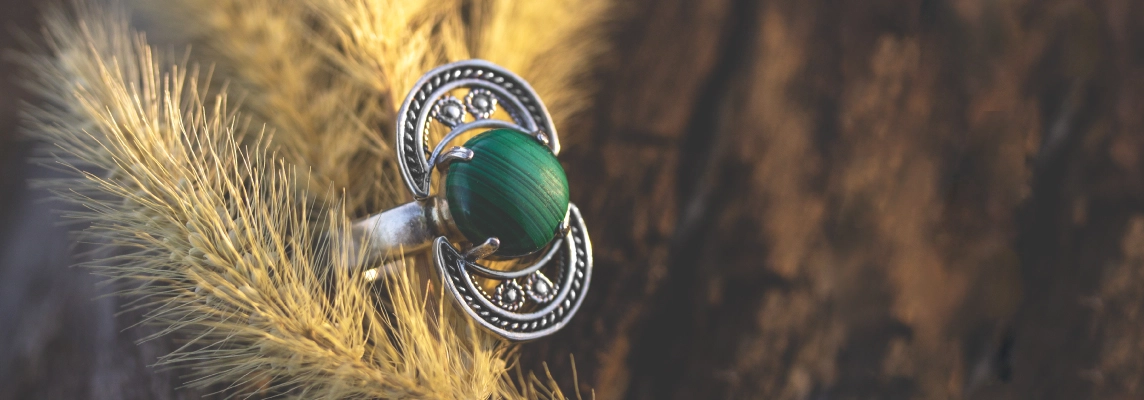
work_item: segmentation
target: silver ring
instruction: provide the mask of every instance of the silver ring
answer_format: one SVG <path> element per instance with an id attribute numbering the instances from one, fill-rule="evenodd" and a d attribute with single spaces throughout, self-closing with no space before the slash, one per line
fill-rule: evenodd
<path id="1" fill-rule="evenodd" d="M 400 109 L 397 120 L 396 149 L 400 169 L 414 201 L 355 222 L 353 229 L 355 243 L 370 261 L 430 249 L 439 276 L 459 307 L 486 329 L 509 340 L 522 341 L 546 336 L 560 330 L 578 310 L 589 286 L 592 268 L 592 248 L 580 212 L 568 199 L 566 177 L 555 157 L 561 151 L 556 131 L 545 106 L 527 82 L 505 69 L 484 60 L 468 60 L 440 66 L 424 75 L 410 91 Z M 430 124 L 439 124 L 449 132 L 431 148 L 428 140 Z M 508 271 L 481 265 L 480 260 L 514 260 L 516 267 Z M 460 146 L 446 147 L 462 134 L 480 132 Z M 433 170 L 438 170 L 435 188 Z"/>

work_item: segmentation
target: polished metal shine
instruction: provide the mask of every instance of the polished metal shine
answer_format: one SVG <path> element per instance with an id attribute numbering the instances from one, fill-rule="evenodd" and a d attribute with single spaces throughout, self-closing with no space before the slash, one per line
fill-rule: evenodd
<path id="1" fill-rule="evenodd" d="M 441 66 L 427 73 L 416 83 L 399 110 L 397 122 L 396 149 L 400 168 L 406 183 L 417 200 L 429 198 L 431 173 L 430 160 L 424 153 L 439 154 L 442 146 L 457 135 L 474 128 L 493 126 L 515 129 L 524 132 L 543 134 L 548 140 L 547 146 L 558 156 L 560 149 L 555 128 L 545 107 L 532 88 L 522 79 L 507 70 L 484 60 L 467 60 Z M 447 94 L 457 88 L 486 90 L 498 99 L 497 104 L 506 108 L 514 122 L 478 118 L 474 123 L 451 125 L 460 121 L 451 115 L 443 116 L 439 113 L 450 106 L 437 106 L 439 100 L 450 104 L 459 100 Z M 428 130 L 430 119 L 439 119 L 452 129 L 433 151 L 428 150 Z"/>
<path id="2" fill-rule="evenodd" d="M 414 85 L 398 112 L 396 150 L 402 175 L 415 201 L 356 222 L 353 228 L 355 243 L 362 247 L 367 258 L 375 260 L 429 248 L 443 283 L 460 308 L 485 328 L 507 339 L 521 341 L 542 337 L 561 329 L 580 307 L 588 288 L 592 271 L 592 253 L 590 241 L 578 208 L 570 203 L 565 217 L 549 245 L 527 266 L 511 271 L 492 269 L 477 263 L 496 252 L 501 243 L 498 238 L 487 238 L 480 243 L 469 243 L 457 233 L 443 195 L 431 196 L 430 189 L 433 169 L 445 174 L 450 163 L 472 160 L 475 152 L 459 145 L 446 150 L 448 143 L 463 133 L 478 130 L 508 128 L 531 136 L 555 155 L 561 150 L 556 131 L 546 108 L 528 83 L 509 71 L 484 60 L 468 60 L 441 66 L 427 73 Z M 449 132 L 431 149 L 428 142 L 428 126 L 435 121 L 449 128 Z M 491 119 L 497 109 L 503 109 L 512 121 Z M 498 282 L 492 293 L 488 293 L 478 279 Z M 467 88 L 462 100 L 449 94 Z M 466 250 L 458 249 L 452 242 L 459 242 Z"/>

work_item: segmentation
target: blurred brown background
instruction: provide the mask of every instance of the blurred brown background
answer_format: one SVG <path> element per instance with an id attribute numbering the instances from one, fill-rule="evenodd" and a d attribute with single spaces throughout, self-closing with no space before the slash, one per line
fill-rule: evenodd
<path id="1" fill-rule="evenodd" d="M 569 353 L 574 354 L 582 388 L 606 399 L 1144 399 L 1144 2 L 1129 0 L 1077 1 L 968 0 L 872 1 L 786 0 L 623 0 L 609 29 L 615 46 L 596 75 L 605 88 L 588 117 L 568 124 L 600 145 L 563 154 L 574 194 L 592 230 L 597 265 L 590 295 L 572 325 L 553 337 L 524 345 L 525 367 L 538 368 L 542 360 L 570 388 Z M 116 301 L 97 297 L 96 279 L 67 265 L 74 260 L 64 230 L 24 179 L 45 173 L 22 162 L 31 145 L 16 138 L 14 106 L 22 93 L 13 87 L 11 66 L 5 66 L 0 105 L 0 398 L 197 398 L 202 394 L 176 390 L 179 374 L 146 368 L 170 343 L 134 344 L 146 328 L 130 328 L 136 315 L 114 316 Z M 29 2 L 4 1 L 3 22 L 30 29 L 34 13 Z"/>

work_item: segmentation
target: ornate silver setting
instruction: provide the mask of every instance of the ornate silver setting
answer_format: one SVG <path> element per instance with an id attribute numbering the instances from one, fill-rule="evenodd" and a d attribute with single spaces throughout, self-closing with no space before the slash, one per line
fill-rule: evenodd
<path id="1" fill-rule="evenodd" d="M 424 75 L 414 86 L 400 108 L 397 121 L 396 148 L 400 168 L 407 185 L 417 200 L 429 198 L 432 161 L 446 143 L 465 131 L 476 128 L 495 127 L 511 128 L 524 132 L 542 133 L 548 140 L 547 145 L 554 154 L 559 154 L 560 148 L 555 128 L 545 107 L 535 92 L 524 80 L 507 70 L 484 60 L 466 60 L 438 67 Z M 511 117 L 512 122 L 488 119 L 478 119 L 472 122 L 453 125 L 445 124 L 452 129 L 432 152 L 427 146 L 428 122 L 442 114 L 434 112 L 441 100 L 451 97 L 448 93 L 459 88 L 488 91 L 496 100 L 495 106 L 503 107 Z"/>
<path id="2" fill-rule="evenodd" d="M 528 276 L 525 281 L 524 289 L 529 298 L 538 303 L 546 303 L 555 298 L 556 293 L 555 288 L 550 280 L 542 272 L 537 272 Z"/>
<path id="3" fill-rule="evenodd" d="M 496 111 L 497 105 L 497 99 L 490 91 L 483 89 L 472 89 L 465 98 L 466 109 L 477 119 L 487 119 Z"/>
<path id="4" fill-rule="evenodd" d="M 445 125 L 451 127 L 459 126 L 463 121 L 465 108 L 461 101 L 451 96 L 446 96 L 436 101 L 432 116 Z"/>
<path id="5" fill-rule="evenodd" d="M 515 311 L 521 308 L 526 303 L 525 290 L 514 280 L 510 280 L 501 282 L 496 288 L 493 299 L 496 304 L 502 308 L 509 311 Z"/>
<path id="6" fill-rule="evenodd" d="M 509 340 L 523 341 L 542 337 L 561 329 L 576 312 L 584 299 L 591 278 L 592 256 L 590 240 L 578 209 L 573 203 L 548 248 L 529 265 L 508 272 L 482 266 L 479 261 L 495 252 L 500 243 L 497 238 L 489 238 L 482 243 L 462 243 L 463 252 L 450 241 L 448 208 L 441 198 L 429 197 L 433 169 L 447 170 L 449 163 L 472 159 L 473 151 L 460 147 L 446 148 L 448 143 L 463 133 L 475 129 L 510 128 L 531 135 L 556 155 L 560 150 L 557 133 L 545 106 L 527 82 L 509 71 L 483 60 L 467 60 L 438 67 L 424 75 L 414 86 L 400 108 L 397 121 L 396 150 L 402 175 L 416 202 L 401 207 L 402 213 L 383 213 L 355 224 L 355 236 L 375 249 L 387 250 L 419 248 L 429 242 L 435 263 L 445 288 L 457 301 L 457 305 L 484 328 Z M 449 128 L 449 132 L 432 149 L 428 142 L 428 125 L 435 120 Z M 503 110 L 512 121 L 491 118 L 499 110 Z M 496 282 L 492 294 L 486 292 L 487 281 Z M 452 95 L 467 89 L 462 101 Z"/>
<path id="7" fill-rule="evenodd" d="M 483 290 L 476 280 L 475 271 L 486 268 L 466 259 L 443 237 L 436 239 L 433 245 L 436 265 L 447 288 L 458 301 L 459 306 L 485 328 L 509 340 L 529 340 L 545 336 L 562 328 L 578 310 L 586 294 L 590 281 L 593 263 L 591 245 L 578 209 L 572 205 L 570 215 L 571 229 L 565 237 L 553 244 L 554 253 L 544 267 L 553 272 L 558 279 L 551 285 L 554 293 L 548 301 L 538 301 L 528 296 L 537 309 L 530 312 L 518 312 L 503 306 L 495 293 L 491 296 Z M 514 282 L 513 278 L 500 283 Z M 530 305 L 527 301 L 521 306 Z"/>

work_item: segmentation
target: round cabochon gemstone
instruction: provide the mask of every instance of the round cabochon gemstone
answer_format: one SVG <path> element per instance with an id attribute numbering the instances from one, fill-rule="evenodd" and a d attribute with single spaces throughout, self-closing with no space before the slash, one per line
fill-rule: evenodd
<path id="1" fill-rule="evenodd" d="M 512 129 L 496 129 L 484 132 L 467 141 L 463 146 L 475 152 L 472 160 L 452 162 L 446 174 L 445 194 L 453 221 L 465 238 L 475 244 L 483 243 L 487 238 L 496 237 L 501 241 L 495 256 L 512 257 L 527 255 L 543 248 L 553 239 L 569 205 L 569 188 L 563 168 L 549 149 L 531 136 Z"/>

